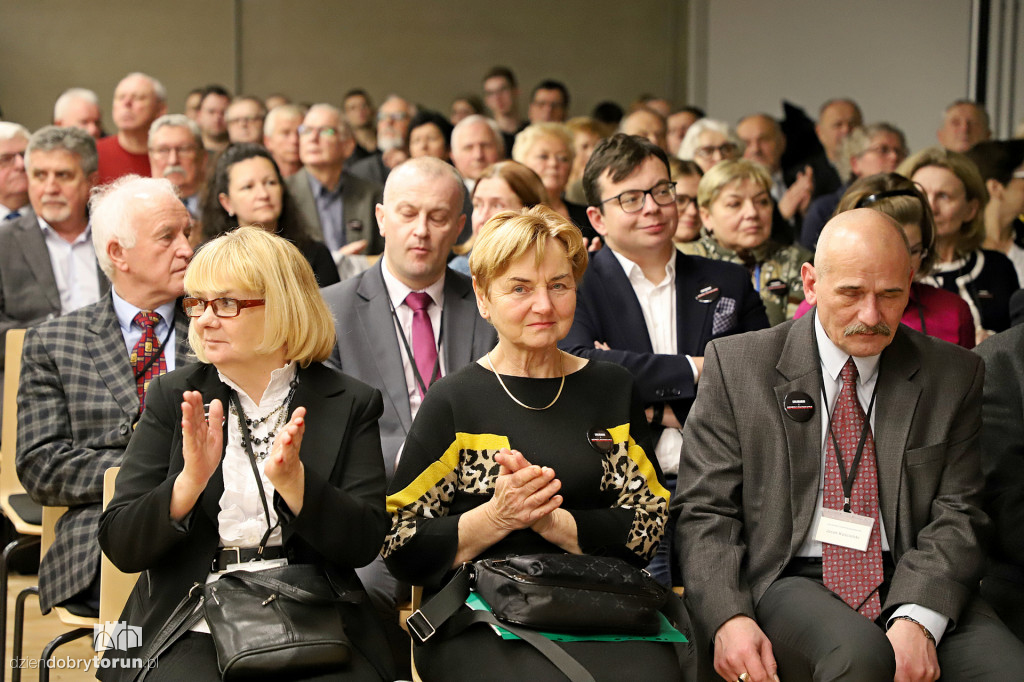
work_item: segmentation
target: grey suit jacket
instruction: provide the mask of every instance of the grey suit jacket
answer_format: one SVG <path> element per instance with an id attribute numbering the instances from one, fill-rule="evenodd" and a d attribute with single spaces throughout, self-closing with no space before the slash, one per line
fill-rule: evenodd
<path id="1" fill-rule="evenodd" d="M 3 223 L 0 227 L 0 342 L 5 338 L 8 329 L 31 327 L 61 314 L 61 301 L 45 240 L 34 213 Z M 100 272 L 101 294 L 109 287 L 106 277 Z M 5 344 L 0 343 L 0 362 L 4 358 Z"/>
<path id="2" fill-rule="evenodd" d="M 18 403 L 19 416 L 16 462 L 19 478 L 32 498 L 45 505 L 67 506 L 71 509 L 58 521 L 55 542 L 43 559 L 39 571 L 40 605 L 44 611 L 88 588 L 98 569 L 100 556 L 97 538 L 105 469 L 119 465 L 139 416 L 139 403 L 133 371 L 109 293 L 96 303 L 29 330 L 25 340 Z M 187 340 L 188 320 L 179 310 L 175 322 L 175 367 L 182 367 L 192 361 Z"/>
<path id="3" fill-rule="evenodd" d="M 820 411 L 804 423 L 788 418 L 783 411 L 784 396 L 797 391 L 813 396 L 818 410 L 823 410 L 812 314 L 770 329 L 710 342 L 697 398 L 684 428 L 678 492 L 671 505 L 680 515 L 676 535 L 687 598 L 704 632 L 710 636 L 728 619 L 739 613 L 753 618 L 755 604 L 788 563 L 810 530 L 821 472 L 821 434 Z M 979 579 L 983 557 L 979 539 L 989 524 L 979 505 L 982 480 L 978 456 L 984 365 L 973 353 L 901 326 L 881 358 L 875 410 L 875 437 L 881 516 L 896 566 L 883 611 L 904 603 L 921 604 L 955 621 Z"/>
<path id="4" fill-rule="evenodd" d="M 381 259 L 374 267 L 354 277 L 322 290 L 324 297 L 334 316 L 338 334 L 338 341 L 329 364 L 381 390 L 384 397 L 384 413 L 380 420 L 382 448 L 389 481 L 394 472 L 396 456 L 404 441 L 412 420 L 400 346 L 383 279 Z M 493 327 L 479 316 L 470 279 L 448 268 L 445 275 L 442 339 L 445 367 L 449 374 L 484 355 L 496 344 L 496 335 Z"/>
<path id="5" fill-rule="evenodd" d="M 346 171 L 342 173 L 342 207 L 347 243 L 362 239 L 367 239 L 367 246 L 364 253 L 368 255 L 380 254 L 383 250 L 384 240 L 377 226 L 375 211 L 376 204 L 382 203 L 383 187 L 351 174 Z M 310 176 L 304 167 L 284 181 L 312 238 L 319 241 L 324 241 L 322 225 L 310 184 Z"/>

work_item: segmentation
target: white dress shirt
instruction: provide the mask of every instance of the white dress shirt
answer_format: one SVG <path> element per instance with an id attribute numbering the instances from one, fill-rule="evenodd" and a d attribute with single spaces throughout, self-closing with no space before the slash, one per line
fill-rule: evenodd
<path id="1" fill-rule="evenodd" d="M 61 302 L 61 314 L 66 314 L 99 300 L 100 286 L 96 257 L 91 238 L 91 226 L 87 227 L 74 241 L 69 243 L 41 218 L 37 216 L 38 223 L 43 233 Z"/>
<path id="2" fill-rule="evenodd" d="M 397 317 L 395 328 L 401 355 L 412 417 L 415 418 L 422 400 L 409 352 L 406 352 L 406 342 L 410 353 L 413 347 L 412 334 L 414 312 L 405 302 L 405 298 L 413 291 L 389 272 L 387 261 L 383 260 L 382 265 L 383 278 L 390 300 Z M 427 310 L 438 351 L 441 377 L 446 374 L 444 354 L 439 346 L 444 298 L 444 275 L 439 280 L 422 290 L 432 298 L 433 304 Z"/>
<path id="3" fill-rule="evenodd" d="M 665 267 L 665 276 L 657 285 L 646 278 L 640 266 L 614 250 L 613 254 L 623 268 L 641 308 L 654 354 L 678 355 L 676 318 L 675 257 L 670 257 Z M 664 474 L 677 475 L 682 441 L 682 430 L 665 427 L 655 446 L 655 453 Z M 690 356 L 685 356 L 690 363 L 693 376 L 697 377 L 696 365 Z"/>

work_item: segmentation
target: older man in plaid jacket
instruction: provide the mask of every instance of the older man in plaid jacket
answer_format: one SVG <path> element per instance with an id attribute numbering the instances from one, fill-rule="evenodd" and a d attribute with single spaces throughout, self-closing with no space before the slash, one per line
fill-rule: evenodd
<path id="1" fill-rule="evenodd" d="M 100 549 L 97 538 L 104 470 L 119 464 L 144 405 L 144 391 L 151 377 L 189 362 L 186 319 L 177 301 L 183 292 L 183 275 L 192 252 L 188 239 L 192 220 L 169 180 L 125 176 L 102 190 L 91 201 L 91 223 L 97 260 L 112 284 L 111 292 L 96 303 L 32 329 L 26 335 L 18 400 L 19 417 L 16 463 L 19 478 L 32 497 L 43 505 L 68 506 L 68 512 L 58 521 L 54 543 L 42 559 L 39 575 L 40 606 L 45 614 L 52 606 L 75 602 L 98 610 Z"/>

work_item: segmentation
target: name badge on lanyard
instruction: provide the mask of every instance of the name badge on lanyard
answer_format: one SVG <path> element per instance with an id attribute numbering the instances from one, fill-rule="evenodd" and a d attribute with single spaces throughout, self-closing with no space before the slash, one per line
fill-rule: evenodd
<path id="1" fill-rule="evenodd" d="M 819 522 L 814 537 L 816 541 L 866 552 L 875 520 L 873 518 L 843 511 L 823 508 Z"/>

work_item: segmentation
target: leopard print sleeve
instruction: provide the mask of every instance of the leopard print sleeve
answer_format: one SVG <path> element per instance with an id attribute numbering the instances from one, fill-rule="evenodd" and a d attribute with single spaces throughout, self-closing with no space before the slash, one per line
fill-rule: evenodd
<path id="1" fill-rule="evenodd" d="M 655 466 L 642 446 L 634 440 L 629 424 L 624 424 L 609 430 L 614 444 L 612 450 L 603 460 L 602 491 L 614 490 L 617 495 L 615 507 L 632 510 L 633 518 L 625 543 L 626 548 L 645 561 L 653 557 L 664 533 L 668 514 L 669 494 L 659 480 Z"/>

